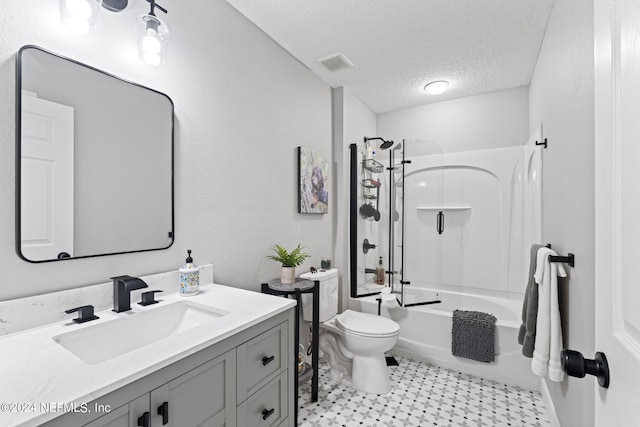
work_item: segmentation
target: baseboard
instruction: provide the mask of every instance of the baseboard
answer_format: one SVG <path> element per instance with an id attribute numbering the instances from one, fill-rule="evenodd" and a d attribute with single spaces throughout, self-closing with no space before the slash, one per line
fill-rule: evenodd
<path id="1" fill-rule="evenodd" d="M 551 427 L 561 427 L 561 425 L 552 399 L 551 398 L 549 389 L 545 380 L 541 377 L 541 394 L 544 405 L 546 410 L 547 416 L 551 424 Z"/>

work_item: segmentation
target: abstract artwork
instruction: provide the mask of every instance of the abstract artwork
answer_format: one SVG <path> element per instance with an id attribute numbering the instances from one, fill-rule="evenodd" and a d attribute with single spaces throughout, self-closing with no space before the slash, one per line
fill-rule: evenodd
<path id="1" fill-rule="evenodd" d="M 328 190 L 329 186 L 328 177 L 329 171 L 327 158 L 321 154 L 309 148 L 303 147 L 298 147 L 298 190 L 299 196 L 298 213 L 317 213 L 324 214 L 328 213 L 328 209 L 329 195 Z"/>

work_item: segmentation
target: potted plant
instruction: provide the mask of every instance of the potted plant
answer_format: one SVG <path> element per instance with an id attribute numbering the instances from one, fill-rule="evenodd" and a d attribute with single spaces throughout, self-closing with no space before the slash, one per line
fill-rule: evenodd
<path id="1" fill-rule="evenodd" d="M 282 264 L 281 277 L 281 282 L 284 284 L 290 284 L 295 282 L 295 268 L 303 263 L 311 255 L 303 251 L 303 249 L 298 243 L 298 246 L 290 252 L 286 249 L 278 244 L 274 244 L 273 249 L 276 255 L 270 255 L 266 257 Z"/>

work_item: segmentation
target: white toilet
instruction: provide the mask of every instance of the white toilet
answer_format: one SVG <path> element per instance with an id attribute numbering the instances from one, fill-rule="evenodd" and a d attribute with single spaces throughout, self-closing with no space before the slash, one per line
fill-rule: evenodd
<path id="1" fill-rule="evenodd" d="M 368 393 L 385 394 L 391 391 L 388 369 L 384 353 L 392 348 L 398 340 L 400 327 L 395 321 L 380 316 L 348 310 L 338 315 L 338 269 L 328 270 L 302 274 L 301 278 L 319 281 L 320 310 L 320 349 L 331 366 L 331 374 L 354 388 Z M 303 294 L 303 317 L 307 322 L 312 320 L 312 297 L 308 294 Z"/>

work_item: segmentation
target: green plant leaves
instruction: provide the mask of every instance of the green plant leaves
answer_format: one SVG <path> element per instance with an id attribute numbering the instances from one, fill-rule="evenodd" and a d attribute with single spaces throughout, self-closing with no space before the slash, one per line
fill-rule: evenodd
<path id="1" fill-rule="evenodd" d="M 299 243 L 296 248 L 290 252 L 285 248 L 275 243 L 272 249 L 276 255 L 270 255 L 266 258 L 271 259 L 282 264 L 283 267 L 296 267 L 302 264 L 306 259 L 310 257 L 310 253 L 303 252 L 303 249 Z"/>

